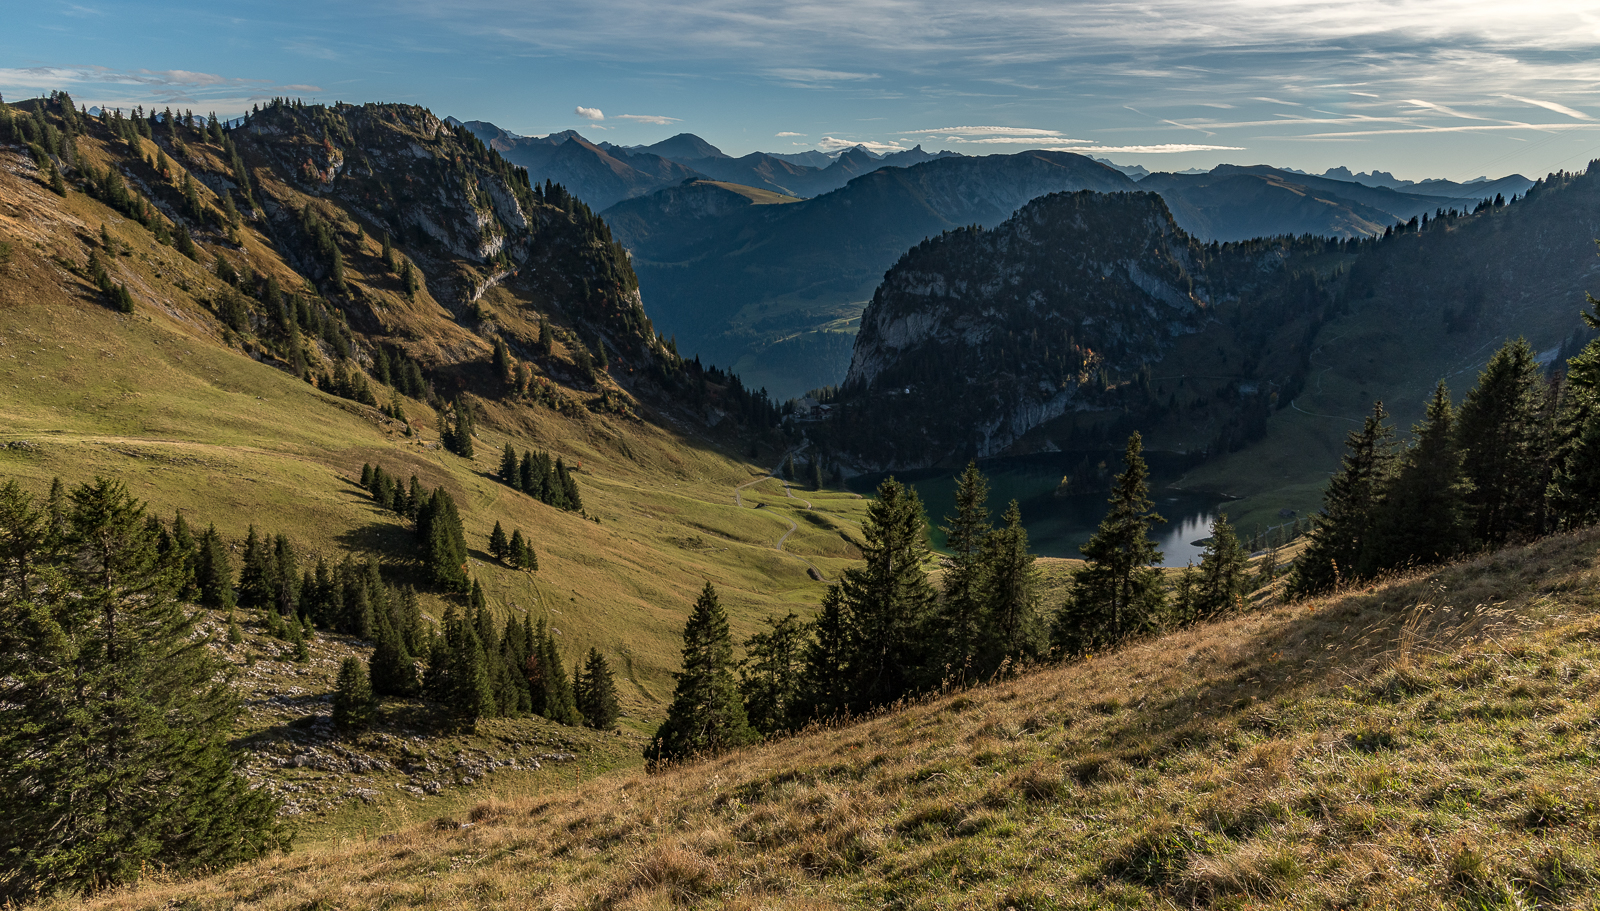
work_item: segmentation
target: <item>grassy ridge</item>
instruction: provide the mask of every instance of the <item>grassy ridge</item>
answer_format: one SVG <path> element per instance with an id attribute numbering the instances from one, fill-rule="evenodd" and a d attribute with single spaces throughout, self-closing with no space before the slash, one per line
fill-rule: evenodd
<path id="1" fill-rule="evenodd" d="M 0 173 L 0 234 L 12 251 L 0 268 L 0 472 L 42 495 L 54 475 L 74 483 L 101 473 L 121 478 L 163 516 L 178 510 L 239 540 L 251 524 L 290 536 L 307 556 L 373 552 L 397 567 L 396 581 L 409 581 L 410 528 L 373 504 L 357 483 L 364 461 L 451 491 L 461 508 L 474 565 L 497 612 L 528 610 L 549 617 L 569 658 L 599 646 L 623 669 L 622 700 L 632 726 L 651 727 L 671 689 L 683 618 L 707 578 L 719 586 L 740 639 L 760 629 L 764 617 L 792 610 L 808 616 L 825 588 L 806 573 L 813 564 L 831 579 L 856 553 L 844 537 L 859 519 L 862 501 L 848 494 L 822 494 L 811 511 L 778 492 L 762 510 L 735 504 L 735 486 L 763 475 L 720 440 L 662 417 L 655 423 L 579 410 L 565 414 L 537 406 L 487 401 L 474 461 L 446 453 L 433 438 L 434 413 L 423 401 L 404 401 L 417 438 L 377 411 L 324 393 L 221 343 L 221 328 L 199 300 L 221 286 L 204 268 L 152 240 L 149 234 L 76 191 L 63 201 L 38 185 L 26 158 L 1 152 L 11 170 Z M 544 506 L 492 478 L 504 443 L 523 449 L 546 449 L 584 467 L 577 475 L 591 520 Z M 140 305 L 134 315 L 117 314 L 77 275 L 102 222 L 125 249 L 112 271 L 135 288 Z M 500 566 L 487 555 L 487 537 L 496 520 L 529 536 L 540 557 L 540 571 L 531 575 Z M 269 248 L 246 230 L 253 259 L 283 270 Z M 437 616 L 443 603 L 428 597 L 424 608 Z M 792 521 L 802 529 L 776 548 Z"/>
<path id="2" fill-rule="evenodd" d="M 372 906 L 474 907 L 483 904 L 603 908 L 754 907 L 1074 908 L 1079 907 L 1589 907 L 1600 893 L 1600 795 L 1593 778 L 1595 719 L 1600 716 L 1599 532 L 1589 530 L 1303 604 L 1281 605 L 1141 643 L 1077 664 L 930 699 L 857 724 L 835 727 L 659 775 L 615 774 L 559 794 L 502 798 L 371 842 L 275 859 L 192 883 L 153 882 L 91 903 L 102 908 Z"/>

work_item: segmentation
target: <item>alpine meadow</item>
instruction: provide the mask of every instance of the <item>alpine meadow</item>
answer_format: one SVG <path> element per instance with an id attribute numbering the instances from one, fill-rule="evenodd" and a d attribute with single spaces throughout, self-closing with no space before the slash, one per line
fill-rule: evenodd
<path id="1" fill-rule="evenodd" d="M 857 7 L 695 2 L 652 9 L 617 2 L 253 11 L 166 1 L 143 8 L 22 9 L 0 40 L 0 826 L 0 905 L 22 909 L 1327 909 L 1587 909 L 1600 904 L 1600 334 L 1600 44 L 1581 10 L 1359 1 L 1339 14 L 1162 0 L 1133 17 L 1092 4 Z"/>

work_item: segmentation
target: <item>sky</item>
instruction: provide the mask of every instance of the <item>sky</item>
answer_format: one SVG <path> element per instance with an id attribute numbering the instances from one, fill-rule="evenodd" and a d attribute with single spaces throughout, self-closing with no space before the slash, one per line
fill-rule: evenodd
<path id="1" fill-rule="evenodd" d="M 1600 2 L 1462 2 L 1458 0 L 1149 0 L 1121 3 L 1080 0 L 787 0 L 342 0 L 251 2 L 7 2 L 0 31 L 0 94 L 10 101 L 63 89 L 86 106 L 167 107 L 231 116 L 276 95 L 326 102 L 395 101 L 425 105 L 441 116 L 487 121 L 524 136 L 575 128 L 591 139 L 632 146 L 692 131 L 730 154 L 834 150 L 860 143 L 880 153 L 920 145 L 970 154 L 1061 148 L 1155 170 L 1206 169 L 1219 163 L 1268 164 L 1320 173 L 1329 167 L 1387 171 L 1408 180 L 1580 170 L 1600 154 Z"/>

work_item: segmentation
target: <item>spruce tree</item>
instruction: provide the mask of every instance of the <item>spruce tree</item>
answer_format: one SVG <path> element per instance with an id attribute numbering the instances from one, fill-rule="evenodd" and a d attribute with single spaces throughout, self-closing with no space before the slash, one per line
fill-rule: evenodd
<path id="1" fill-rule="evenodd" d="M 459 729 L 474 730 L 480 718 L 494 716 L 497 707 L 484 648 L 473 619 L 459 616 L 452 605 L 446 612 L 442 647 L 436 649 L 434 659 L 440 666 L 430 668 L 435 696 L 443 703 L 446 719 Z"/>
<path id="2" fill-rule="evenodd" d="M 276 603 L 279 584 L 270 540 L 258 534 L 254 525 L 250 525 L 246 541 L 243 566 L 239 586 L 239 601 L 242 606 L 263 609 L 271 607 Z"/>
<path id="3" fill-rule="evenodd" d="M 796 703 L 791 707 L 791 726 L 798 727 L 809 721 L 830 719 L 842 716 L 849 711 L 851 692 L 847 675 L 850 656 L 850 632 L 844 606 L 842 586 L 834 583 L 827 591 L 817 615 L 807 627 Z"/>
<path id="4" fill-rule="evenodd" d="M 1568 527 L 1581 527 L 1600 521 L 1600 338 L 1591 341 L 1567 363 L 1566 392 L 1563 396 L 1558 428 L 1558 468 L 1553 479 L 1552 500 L 1561 522 Z M 1590 329 L 1600 329 L 1600 302 L 1589 296 L 1588 301 L 1595 312 L 1582 312 L 1581 316 Z"/>
<path id="5" fill-rule="evenodd" d="M 562 662 L 558 645 L 553 635 L 541 619 L 540 632 L 538 670 L 538 679 L 543 691 L 542 705 L 538 710 L 547 718 L 558 723 L 573 726 L 580 724 L 582 719 L 577 710 L 571 681 Z"/>
<path id="6" fill-rule="evenodd" d="M 1425 420 L 1413 428 L 1414 440 L 1399 457 L 1398 466 L 1383 495 L 1369 544 L 1363 550 L 1359 574 L 1370 577 L 1385 569 L 1411 565 L 1426 565 L 1441 562 L 1467 549 L 1471 541 L 1466 502 L 1467 490 L 1448 389 L 1440 380 L 1428 405 Z"/>
<path id="7" fill-rule="evenodd" d="M 369 680 L 367 670 L 360 660 L 354 657 L 345 657 L 341 664 L 332 699 L 332 716 L 334 725 L 342 730 L 351 731 L 363 730 L 371 725 L 375 712 L 374 690 Z"/>
<path id="8" fill-rule="evenodd" d="M 1002 517 L 1002 526 L 986 536 L 982 552 L 984 582 L 979 673 L 987 676 L 1007 666 L 1039 657 L 1045 649 L 1047 635 L 1039 609 L 1038 578 L 1034 555 L 1030 552 L 1027 532 L 1023 526 L 1017 501 L 1012 500 Z"/>
<path id="9" fill-rule="evenodd" d="M 1241 604 L 1248 589 L 1248 566 L 1249 556 L 1240 543 L 1225 513 L 1220 513 L 1213 522 L 1210 539 L 1203 551 L 1194 584 L 1187 620 L 1201 620 L 1219 616 L 1235 609 Z"/>
<path id="10" fill-rule="evenodd" d="M 749 728 L 734 676 L 733 645 L 727 620 L 713 586 L 708 580 L 687 622 L 683 636 L 682 669 L 676 675 L 675 693 L 666 718 L 645 750 L 645 758 L 653 766 L 712 755 L 757 741 L 758 735 Z"/>
<path id="11" fill-rule="evenodd" d="M 195 567 L 195 585 L 199 593 L 199 602 L 202 606 L 219 610 L 231 610 L 235 604 L 231 563 L 225 546 L 215 528 L 212 524 L 199 539 Z"/>
<path id="12" fill-rule="evenodd" d="M 1080 548 L 1089 562 L 1074 575 L 1067 601 L 1056 616 L 1052 633 L 1053 644 L 1070 654 L 1110 644 L 1152 628 L 1164 609 L 1164 593 L 1159 565 L 1163 556 L 1149 537 L 1150 527 L 1165 520 L 1154 512 L 1148 485 L 1148 470 L 1142 455 L 1142 437 L 1135 431 L 1128 440 L 1124 456 L 1125 470 L 1114 479 L 1109 511 L 1092 537 Z"/>
<path id="13" fill-rule="evenodd" d="M 509 441 L 504 447 L 498 473 L 500 480 L 515 489 L 522 489 L 520 465 L 515 451 Z"/>
<path id="14" fill-rule="evenodd" d="M 933 645 L 928 625 L 937 598 L 922 566 L 929 552 L 923 506 L 914 489 L 890 477 L 881 484 L 868 507 L 862 527 L 864 565 L 845 570 L 841 581 L 843 605 L 850 629 L 849 677 L 852 690 L 852 709 L 858 710 L 887 704 L 925 685 L 936 682 L 937 668 L 928 666 Z"/>
<path id="15" fill-rule="evenodd" d="M 415 662 L 408 650 L 405 639 L 395 623 L 383 622 L 379 624 L 377 643 L 369 662 L 369 676 L 374 693 L 390 696 L 414 696 L 418 685 Z"/>
<path id="16" fill-rule="evenodd" d="M 952 556 L 946 560 L 942 597 L 938 608 L 937 625 L 943 653 L 944 674 L 964 675 L 975 670 L 972 665 L 978 653 L 987 581 L 985 576 L 987 565 L 983 557 L 984 543 L 992 531 L 987 505 L 988 483 L 972 460 L 957 481 L 954 516 L 945 518 L 946 525 L 940 527 Z"/>
<path id="17" fill-rule="evenodd" d="M 489 537 L 488 546 L 489 553 L 497 559 L 505 559 L 509 553 L 509 542 L 498 519 Z"/>
<path id="18" fill-rule="evenodd" d="M 579 688 L 582 694 L 577 707 L 587 726 L 597 730 L 611 730 L 621 713 L 613 674 L 602 654 L 596 648 L 591 648 L 580 675 L 582 682 Z"/>
<path id="19" fill-rule="evenodd" d="M 1329 591 L 1341 584 L 1358 578 L 1363 550 L 1368 546 L 1380 508 L 1382 495 L 1387 488 L 1394 461 L 1391 426 L 1385 423 L 1386 414 L 1379 401 L 1360 430 L 1349 434 L 1346 441 L 1347 452 L 1325 491 L 1323 511 L 1314 520 L 1307 545 L 1296 561 L 1288 585 L 1290 596 L 1303 597 Z"/>
<path id="20" fill-rule="evenodd" d="M 0 900 L 22 900 L 54 890 L 91 890 L 133 881 L 150 865 L 181 874 L 226 866 L 288 845 L 287 831 L 276 818 L 277 800 L 239 775 L 229 745 L 241 707 L 224 668 L 198 640 L 193 619 L 174 598 L 178 568 L 171 557 L 164 557 L 143 508 L 120 483 L 101 478 L 72 491 L 63 510 L 61 533 L 54 546 L 33 550 L 22 563 L 47 563 L 51 570 L 23 589 L 13 585 L 19 560 L 8 558 L 8 579 L 0 584 L 0 839 L 6 874 L 0 877 Z M 23 516 L 26 528 L 41 527 L 24 501 L 0 508 Z"/>
<path id="21" fill-rule="evenodd" d="M 1552 471 L 1553 421 L 1551 397 L 1534 353 L 1524 338 L 1505 344 L 1491 359 L 1460 408 L 1456 429 L 1464 475 L 1471 486 L 1466 496 L 1476 542 L 1490 547 L 1544 532 L 1546 521 L 1546 491 Z"/>
<path id="22" fill-rule="evenodd" d="M 768 630 L 752 635 L 745 645 L 746 658 L 739 663 L 739 685 L 748 722 L 759 733 L 769 736 L 789 730 L 795 722 L 805 664 L 806 628 L 797 615 L 791 612 L 781 619 L 767 618 Z"/>

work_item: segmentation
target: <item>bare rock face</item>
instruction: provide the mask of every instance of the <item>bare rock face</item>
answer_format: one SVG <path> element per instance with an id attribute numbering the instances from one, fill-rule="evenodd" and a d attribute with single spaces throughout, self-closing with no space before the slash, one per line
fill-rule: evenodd
<path id="1" fill-rule="evenodd" d="M 865 313 L 844 387 L 848 401 L 866 402 L 920 424 L 924 445 L 873 455 L 886 467 L 928 464 L 958 453 L 985 456 L 1003 451 L 1031 429 L 1073 409 L 1097 407 L 1096 384 L 1104 386 L 1107 373 L 1126 374 L 1164 357 L 1178 336 L 1198 331 L 1209 319 L 1214 284 L 1198 264 L 1205 248 L 1176 227 L 1159 197 L 1145 193 L 1102 194 L 1084 191 L 1040 197 L 993 230 L 966 227 L 915 246 L 888 272 Z"/>

